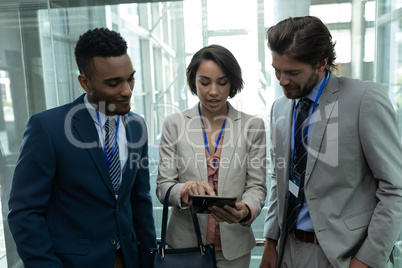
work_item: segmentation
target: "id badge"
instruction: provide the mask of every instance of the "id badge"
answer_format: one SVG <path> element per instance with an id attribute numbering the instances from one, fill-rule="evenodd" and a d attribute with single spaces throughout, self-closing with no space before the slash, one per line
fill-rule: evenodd
<path id="1" fill-rule="evenodd" d="M 299 191 L 301 178 L 300 174 L 294 171 L 292 171 L 290 175 L 289 184 L 289 190 L 297 199 L 298 197 Z"/>

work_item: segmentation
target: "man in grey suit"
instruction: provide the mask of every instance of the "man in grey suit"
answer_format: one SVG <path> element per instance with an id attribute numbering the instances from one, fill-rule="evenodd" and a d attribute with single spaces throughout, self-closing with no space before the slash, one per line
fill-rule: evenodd
<path id="1" fill-rule="evenodd" d="M 271 149 L 272 169 L 270 197 L 264 232 L 266 239 L 260 268 L 275 267 L 385 267 L 402 226 L 402 150 L 394 111 L 386 92 L 379 84 L 334 75 L 331 70 L 336 67 L 334 45 L 329 29 L 317 18 L 309 16 L 284 19 L 267 31 L 268 46 L 272 52 L 272 65 L 285 95 L 274 102 L 271 112 Z"/>

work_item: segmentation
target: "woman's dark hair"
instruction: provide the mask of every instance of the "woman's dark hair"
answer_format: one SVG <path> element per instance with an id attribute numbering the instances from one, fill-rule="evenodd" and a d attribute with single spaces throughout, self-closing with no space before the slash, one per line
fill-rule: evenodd
<path id="1" fill-rule="evenodd" d="M 96 29 L 89 30 L 80 36 L 75 48 L 75 56 L 78 67 L 81 74 L 88 76 L 91 74 L 93 66 L 93 57 L 118 57 L 123 55 L 127 53 L 127 45 L 126 41 L 122 38 L 120 34 L 114 31 L 112 31 L 106 28 L 94 28 Z"/>
<path id="2" fill-rule="evenodd" d="M 212 60 L 221 67 L 226 76 L 230 82 L 231 86 L 229 96 L 231 98 L 233 97 L 242 90 L 244 86 L 244 82 L 242 78 L 242 72 L 239 64 L 234 56 L 229 50 L 222 46 L 218 45 L 210 45 L 203 48 L 196 52 L 187 68 L 187 82 L 190 89 L 193 95 L 197 95 L 196 86 L 196 74 L 201 63 L 206 60 Z"/>
<path id="3" fill-rule="evenodd" d="M 327 67 L 326 65 L 327 70 L 331 70 L 331 68 L 336 68 L 335 60 L 336 58 L 336 54 L 334 48 L 336 43 L 332 41 L 332 36 L 329 30 L 323 22 L 316 17 L 310 16 L 303 17 L 290 17 L 269 28 L 266 35 L 268 42 L 268 46 L 272 52 L 292 57 L 302 62 L 307 63 L 314 67 L 323 59 L 328 58 Z"/>

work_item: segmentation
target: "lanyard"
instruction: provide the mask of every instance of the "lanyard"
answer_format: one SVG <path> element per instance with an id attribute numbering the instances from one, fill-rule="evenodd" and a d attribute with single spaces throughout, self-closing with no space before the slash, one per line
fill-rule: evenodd
<path id="1" fill-rule="evenodd" d="M 309 115 L 306 121 L 308 122 L 305 126 L 303 130 L 301 139 L 300 140 L 298 145 L 295 144 L 296 140 L 296 128 L 295 124 L 296 118 L 296 109 L 294 109 L 293 116 L 293 135 L 294 143 L 293 164 L 295 165 L 297 161 L 296 159 L 297 153 L 298 150 L 301 145 L 301 144 L 309 126 L 310 115 L 314 113 L 316 108 L 317 108 L 318 101 L 320 98 L 329 76 L 329 72 L 327 71 L 324 78 L 323 82 L 317 95 L 313 105 L 313 110 L 309 111 Z"/>
<path id="2" fill-rule="evenodd" d="M 110 166 L 110 161 L 108 157 L 107 152 L 105 141 L 103 133 L 103 128 L 102 126 L 100 117 L 99 112 L 100 111 L 96 110 L 98 121 L 100 128 L 103 140 L 104 148 L 103 147 L 105 156 L 107 163 L 109 169 Z M 120 120 L 120 116 L 117 117 L 117 122 L 115 134 L 113 146 L 112 151 L 112 156 L 116 147 L 117 141 L 117 137 L 119 126 Z"/>
<path id="3" fill-rule="evenodd" d="M 202 125 L 204 126 L 203 130 L 205 143 L 206 148 L 208 152 L 209 153 L 210 153 L 208 143 L 207 135 L 205 130 L 205 126 L 202 117 L 200 108 L 200 104 L 199 106 L 199 114 L 201 118 Z M 225 118 L 217 140 L 214 153 L 216 153 L 218 146 L 220 140 L 222 136 L 224 128 L 225 128 L 226 118 Z M 216 165 L 216 160 L 215 157 L 213 162 L 214 168 Z M 213 180 L 213 184 L 215 187 L 215 183 Z M 212 176 L 213 179 L 214 175 L 214 173 Z"/>

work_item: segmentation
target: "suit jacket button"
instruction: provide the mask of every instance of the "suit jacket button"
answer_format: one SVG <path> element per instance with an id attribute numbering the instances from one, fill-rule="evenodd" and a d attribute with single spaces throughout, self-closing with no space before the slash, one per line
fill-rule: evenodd
<path id="1" fill-rule="evenodd" d="M 119 210 L 119 206 L 116 206 L 115 211 L 118 212 Z"/>
<path id="2" fill-rule="evenodd" d="M 114 239 L 110 241 L 112 245 L 116 245 L 116 243 L 117 243 L 115 239 Z"/>

